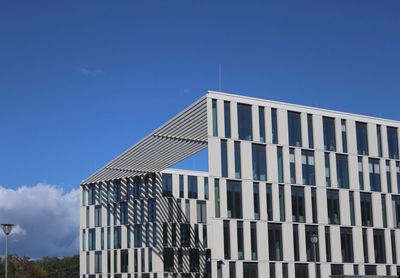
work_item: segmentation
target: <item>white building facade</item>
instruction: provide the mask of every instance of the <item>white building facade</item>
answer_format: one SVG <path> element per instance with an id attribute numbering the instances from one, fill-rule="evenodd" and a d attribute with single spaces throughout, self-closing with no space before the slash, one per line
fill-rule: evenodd
<path id="1" fill-rule="evenodd" d="M 400 275 L 400 122 L 209 91 L 204 97 L 82 182 L 80 266 L 81 277 L 206 277 L 229 278 L 237 277 L 306 278 L 327 278 L 333 275 Z M 208 149 L 208 172 L 168 169 L 172 165 L 204 149 Z"/>

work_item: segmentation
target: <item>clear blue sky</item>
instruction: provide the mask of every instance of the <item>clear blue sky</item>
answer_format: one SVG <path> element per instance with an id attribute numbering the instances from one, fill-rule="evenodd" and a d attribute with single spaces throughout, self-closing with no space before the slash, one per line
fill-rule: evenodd
<path id="1" fill-rule="evenodd" d="M 209 89 L 218 89 L 218 64 L 222 64 L 222 87 L 223 91 L 270 99 L 359 113 L 400 120 L 400 0 L 361 1 L 0 1 L 0 185 L 12 188 L 44 182 L 59 185 L 67 189 L 76 188 L 83 179 L 205 93 Z"/>

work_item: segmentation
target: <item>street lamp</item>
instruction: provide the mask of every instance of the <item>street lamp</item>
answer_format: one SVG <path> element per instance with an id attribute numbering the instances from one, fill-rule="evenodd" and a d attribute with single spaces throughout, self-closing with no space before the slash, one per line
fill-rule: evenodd
<path id="1" fill-rule="evenodd" d="M 4 235 L 5 233 L 6 243 L 5 261 L 5 278 L 9 277 L 8 276 L 8 237 L 11 232 L 14 225 L 15 224 L 1 224 L 3 229 Z"/>
<path id="2" fill-rule="evenodd" d="M 315 267 L 315 275 L 317 278 L 317 267 L 316 260 L 317 262 L 316 246 L 318 242 L 318 234 L 313 233 L 311 236 L 311 242 L 313 246 L 314 259 Z"/>

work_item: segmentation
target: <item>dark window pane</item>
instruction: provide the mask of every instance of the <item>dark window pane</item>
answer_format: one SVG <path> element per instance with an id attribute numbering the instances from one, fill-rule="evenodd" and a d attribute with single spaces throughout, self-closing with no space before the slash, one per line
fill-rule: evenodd
<path id="1" fill-rule="evenodd" d="M 288 114 L 288 121 L 289 141 L 289 145 L 301 147 L 302 146 L 301 133 L 301 120 L 300 113 L 289 111 Z"/>
<path id="2" fill-rule="evenodd" d="M 399 159 L 399 149 L 398 132 L 397 128 L 391 127 L 387 127 L 387 136 L 388 142 L 389 158 L 395 159 Z"/>
<path id="3" fill-rule="evenodd" d="M 336 149 L 335 127 L 335 119 L 333 118 L 323 117 L 323 124 L 324 142 L 324 146 L 325 150 L 331 151 L 335 151 Z"/>
<path id="4" fill-rule="evenodd" d="M 356 122 L 356 130 L 357 146 L 358 154 L 363 155 L 367 155 L 369 154 L 368 147 L 368 140 L 367 125 L 366 123 Z"/>
<path id="5" fill-rule="evenodd" d="M 238 125 L 239 139 L 246 140 L 252 140 L 252 108 L 250 105 L 242 104 L 239 103 L 237 106 L 238 112 Z"/>
<path id="6" fill-rule="evenodd" d="M 231 128 L 230 111 L 230 102 L 226 101 L 224 101 L 224 112 L 225 136 L 226 138 L 230 138 L 231 136 Z"/>

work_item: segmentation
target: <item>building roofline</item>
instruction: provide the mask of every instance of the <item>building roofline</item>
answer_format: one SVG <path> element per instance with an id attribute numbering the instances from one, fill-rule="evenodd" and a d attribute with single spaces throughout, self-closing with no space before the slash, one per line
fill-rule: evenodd
<path id="1" fill-rule="evenodd" d="M 232 97 L 236 98 L 240 98 L 248 100 L 263 102 L 279 105 L 289 106 L 294 108 L 307 109 L 318 111 L 322 113 L 331 113 L 345 115 L 351 117 L 363 118 L 367 120 L 371 120 L 378 121 L 393 123 L 400 126 L 400 120 L 388 119 L 379 117 L 371 116 L 360 114 L 329 109 L 321 108 L 310 106 L 290 103 L 278 101 L 259 98 L 247 96 L 231 93 L 217 91 L 209 90 L 207 96 L 211 97 L 212 95 Z"/>

